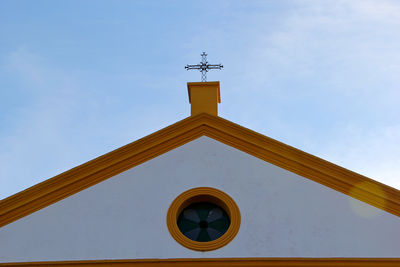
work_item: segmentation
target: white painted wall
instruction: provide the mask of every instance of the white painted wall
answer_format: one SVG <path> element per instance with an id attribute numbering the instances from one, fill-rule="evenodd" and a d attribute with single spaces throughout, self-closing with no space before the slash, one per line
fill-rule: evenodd
<path id="1" fill-rule="evenodd" d="M 309 180 L 258 159 L 207 137 L 203 137 L 116 176 L 10 224 L 0 228 L 0 262 L 29 261 L 156 258 L 268 257 L 400 257 L 400 218 L 375 208 Z M 166 214 L 171 202 L 183 191 L 200 186 L 208 186 L 220 189 L 229 194 L 237 202 L 242 214 L 242 226 L 236 238 L 227 246 L 211 252 L 197 252 L 184 248 L 171 237 L 166 227 Z"/>

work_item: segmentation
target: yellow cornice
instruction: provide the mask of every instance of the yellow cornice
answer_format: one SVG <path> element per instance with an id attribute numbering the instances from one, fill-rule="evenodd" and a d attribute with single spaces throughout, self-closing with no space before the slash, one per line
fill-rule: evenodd
<path id="1" fill-rule="evenodd" d="M 309 154 L 221 118 L 203 113 L 185 119 L 152 134 L 56 176 L 0 201 L 0 227 L 12 222 L 102 181 L 173 149 L 202 136 L 207 136 L 285 169 L 341 192 L 400 217 L 400 191 Z"/>
<path id="2" fill-rule="evenodd" d="M 150 259 L 128 260 L 100 260 L 78 261 L 55 261 L 33 262 L 7 263 L 0 263 L 0 266 L 14 267 L 15 266 L 35 267 L 52 266 L 76 266 L 80 267 L 95 266 L 114 266 L 169 267 L 228 267 L 246 266 L 247 267 L 310 267 L 362 267 L 396 267 L 400 266 L 400 259 L 394 258 L 225 258 L 205 259 Z"/>
<path id="3" fill-rule="evenodd" d="M 221 103 L 220 88 L 220 82 L 218 81 L 215 81 L 211 82 L 189 82 L 187 83 L 188 91 L 189 103 L 191 103 L 191 92 L 190 88 L 193 87 L 213 87 L 217 88 L 217 103 Z"/>

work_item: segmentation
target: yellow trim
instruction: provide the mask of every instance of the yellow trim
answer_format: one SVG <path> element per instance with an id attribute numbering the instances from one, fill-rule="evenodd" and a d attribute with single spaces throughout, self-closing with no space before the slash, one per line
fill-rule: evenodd
<path id="1" fill-rule="evenodd" d="M 167 267 L 235 267 L 239 266 L 244 267 L 299 267 L 348 267 L 352 266 L 357 267 L 396 267 L 400 266 L 400 259 L 396 258 L 221 258 L 215 259 L 150 259 L 128 260 L 101 260 L 79 261 L 55 261 L 33 262 L 9 263 L 0 263 L 0 266 L 14 267 L 15 266 L 35 267 L 46 266 L 56 266 L 60 267 L 65 266 L 115 266 Z"/>
<path id="2" fill-rule="evenodd" d="M 170 233 L 177 242 L 189 249 L 200 251 L 208 251 L 217 249 L 226 245 L 235 237 L 239 230 L 241 220 L 239 208 L 231 197 L 225 193 L 217 189 L 208 187 L 201 187 L 197 188 L 194 188 L 184 192 L 177 197 L 171 204 L 167 214 L 167 225 Z M 215 240 L 207 242 L 199 242 L 191 240 L 182 234 L 178 227 L 177 222 L 178 217 L 182 210 L 191 204 L 198 202 L 211 202 L 223 208 L 227 212 L 231 222 L 227 232 L 219 238 Z"/>
<path id="3" fill-rule="evenodd" d="M 36 185 L 0 201 L 0 227 L 12 222 L 102 181 L 204 135 L 243 151 L 278 166 L 372 205 L 400 217 L 400 191 L 396 189 L 378 182 L 309 154 L 221 118 L 203 113 L 185 119 L 139 140 L 115 150 Z"/>
<path id="4" fill-rule="evenodd" d="M 220 82 L 189 82 L 187 84 L 189 100 L 191 104 L 191 116 L 203 113 L 207 113 L 211 115 L 218 116 L 218 105 L 221 101 L 220 96 Z"/>
<path id="5" fill-rule="evenodd" d="M 221 103 L 220 90 L 220 82 L 218 81 L 215 81 L 211 82 L 189 82 L 187 83 L 188 91 L 189 103 L 191 103 L 191 93 L 189 89 L 193 86 L 216 86 L 218 90 L 217 91 L 218 93 L 217 98 L 217 102 L 220 103 Z"/>

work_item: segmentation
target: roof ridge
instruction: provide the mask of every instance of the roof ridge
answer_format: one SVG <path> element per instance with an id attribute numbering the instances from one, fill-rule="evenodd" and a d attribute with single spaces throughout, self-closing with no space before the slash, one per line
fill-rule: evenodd
<path id="1" fill-rule="evenodd" d="M 147 136 L 112 151 L 71 169 L 15 194 L 0 201 L 0 227 L 10 223 L 111 177 L 200 137 L 204 135 L 221 142 L 304 177 L 312 180 L 355 198 L 400 217 L 400 191 L 396 189 L 356 173 L 317 157 L 241 126 L 223 118 L 202 113 L 184 119 Z"/>

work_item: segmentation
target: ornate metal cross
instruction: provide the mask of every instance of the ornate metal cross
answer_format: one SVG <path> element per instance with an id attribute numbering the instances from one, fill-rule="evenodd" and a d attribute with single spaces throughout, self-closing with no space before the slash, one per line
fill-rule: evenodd
<path id="1" fill-rule="evenodd" d="M 202 76 L 201 80 L 202 82 L 206 82 L 208 69 L 209 70 L 212 69 L 222 69 L 224 65 L 220 64 L 208 64 L 207 59 L 207 55 L 204 51 L 201 55 L 202 57 L 202 62 L 201 60 L 200 64 L 194 65 L 186 65 L 185 68 L 187 70 L 200 70 Z"/>

